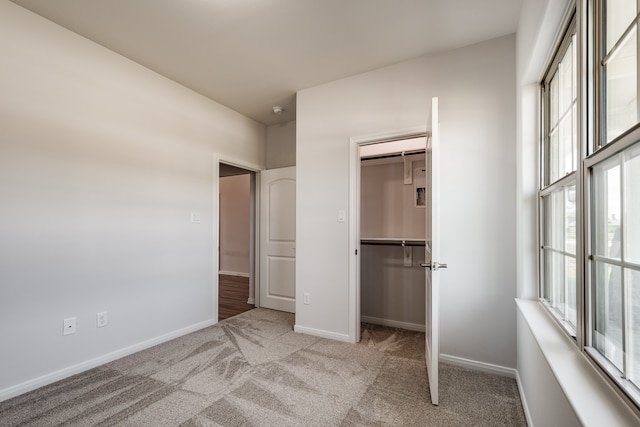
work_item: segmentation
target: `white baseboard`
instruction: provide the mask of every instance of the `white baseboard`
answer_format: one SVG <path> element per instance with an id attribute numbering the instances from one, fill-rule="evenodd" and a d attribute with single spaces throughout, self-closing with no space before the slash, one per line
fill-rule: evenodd
<path id="1" fill-rule="evenodd" d="M 216 324 L 216 320 L 208 320 L 169 333 L 137 344 L 132 345 L 98 357 L 79 363 L 45 375 L 24 382 L 7 388 L 0 391 L 0 402 L 4 401 L 17 396 L 91 369 L 162 343 Z"/>
<path id="2" fill-rule="evenodd" d="M 439 360 L 449 364 L 478 371 L 510 377 L 515 379 L 517 372 L 515 369 L 483 362 L 476 361 L 455 356 L 440 354 Z"/>
<path id="3" fill-rule="evenodd" d="M 247 273 L 241 272 L 236 272 L 221 270 L 219 270 L 219 274 L 221 275 L 225 275 L 232 276 L 249 278 L 251 274 Z"/>
<path id="4" fill-rule="evenodd" d="M 425 332 L 425 325 L 399 321 L 368 316 L 361 316 L 361 321 L 367 323 L 398 328 L 415 331 L 421 332 Z"/>
<path id="5" fill-rule="evenodd" d="M 311 328 L 306 327 L 297 325 L 294 325 L 294 331 L 296 332 L 319 337 L 331 339 L 344 342 L 353 342 L 347 334 L 342 334 Z"/>
<path id="6" fill-rule="evenodd" d="M 248 298 L 247 303 L 247 304 L 252 305 L 256 304 L 255 303 L 254 298 Z"/>
<path id="7" fill-rule="evenodd" d="M 524 391 L 518 371 L 516 369 L 516 381 L 518 388 L 519 393 L 522 404 L 523 410 L 528 427 L 533 427 L 533 423 L 530 411 L 527 403 L 526 398 Z"/>

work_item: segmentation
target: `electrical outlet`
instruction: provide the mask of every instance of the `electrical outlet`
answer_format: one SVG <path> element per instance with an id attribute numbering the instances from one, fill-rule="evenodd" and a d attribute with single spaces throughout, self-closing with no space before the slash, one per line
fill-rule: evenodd
<path id="1" fill-rule="evenodd" d="M 305 305 L 309 305 L 310 303 L 310 293 L 306 292 L 303 295 L 303 302 Z"/>
<path id="2" fill-rule="evenodd" d="M 63 335 L 68 335 L 77 333 L 76 332 L 76 317 L 71 317 L 73 318 L 67 318 L 63 320 Z"/>
<path id="3" fill-rule="evenodd" d="M 96 327 L 99 328 L 106 326 L 108 322 L 107 317 L 107 312 L 105 311 L 106 312 L 101 312 L 96 314 Z"/>

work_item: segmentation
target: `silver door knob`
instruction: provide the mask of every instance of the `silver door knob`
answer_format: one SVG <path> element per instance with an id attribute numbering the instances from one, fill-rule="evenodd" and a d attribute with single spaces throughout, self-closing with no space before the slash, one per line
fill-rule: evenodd
<path id="1" fill-rule="evenodd" d="M 429 262 L 427 263 L 421 263 L 420 265 L 421 267 L 430 269 L 432 271 L 436 271 L 442 268 L 447 268 L 447 264 L 443 263 L 442 264 L 437 262 Z"/>

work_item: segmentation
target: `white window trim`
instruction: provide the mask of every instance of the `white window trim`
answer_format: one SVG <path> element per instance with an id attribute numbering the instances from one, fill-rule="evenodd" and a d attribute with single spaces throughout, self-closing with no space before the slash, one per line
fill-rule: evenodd
<path id="1" fill-rule="evenodd" d="M 573 410 L 583 426 L 588 427 L 617 426 L 617 427 L 638 426 L 640 420 L 630 405 L 613 388 L 608 382 L 590 362 L 586 356 L 564 332 L 560 329 L 552 316 L 540 303 L 530 300 L 516 299 L 517 309 L 522 316 L 541 350 L 550 368 Z"/>

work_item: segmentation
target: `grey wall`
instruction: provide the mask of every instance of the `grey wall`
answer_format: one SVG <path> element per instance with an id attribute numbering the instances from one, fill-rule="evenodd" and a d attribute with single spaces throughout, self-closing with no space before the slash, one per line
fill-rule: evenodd
<path id="1" fill-rule="evenodd" d="M 292 166 L 296 166 L 296 121 L 292 121 L 285 123 L 268 126 L 266 129 L 266 165 L 267 169 L 274 169 Z"/>
<path id="2" fill-rule="evenodd" d="M 425 207 L 415 207 L 415 184 L 418 179 L 417 174 L 410 184 L 404 184 L 404 164 L 402 156 L 383 161 L 377 160 L 361 161 L 361 215 L 360 226 L 361 238 L 425 238 Z M 411 161 L 411 170 L 425 168 L 425 155 L 413 155 L 408 157 Z M 423 173 L 422 177 L 423 183 L 427 175 Z"/>
<path id="3" fill-rule="evenodd" d="M 213 195 L 218 172 L 213 163 L 216 154 L 264 166 L 264 126 L 246 118 L 18 6 L 5 0 L 0 1 L 0 331 L 1 342 L 0 399 L 70 373 L 89 363 L 167 335 L 214 322 L 217 304 L 213 290 L 215 205 Z M 77 316 L 77 334 L 62 337 L 62 319 Z M 108 311 L 108 327 L 96 329 L 96 312 Z M 200 212 L 201 223 L 190 223 L 191 212 Z"/>
<path id="4" fill-rule="evenodd" d="M 297 293 L 310 292 L 313 303 L 306 306 L 298 299 L 296 309 L 296 326 L 325 335 L 348 337 L 350 318 L 353 314 L 349 299 L 349 224 L 336 222 L 336 212 L 349 207 L 349 138 L 430 125 L 430 97 L 439 96 L 442 143 L 442 262 L 449 262 L 449 269 L 442 274 L 441 317 L 441 349 L 444 354 L 510 368 L 516 367 L 515 286 L 515 99 L 515 36 L 510 35 L 453 51 L 425 56 L 374 71 L 301 91 L 297 95 L 297 262 L 296 273 Z M 319 263 L 332 268 L 317 269 Z M 494 268 L 498 259 L 502 268 Z"/>
<path id="5" fill-rule="evenodd" d="M 424 270 L 419 263 L 424 262 L 425 252 L 424 247 L 410 247 L 411 255 L 411 266 L 404 266 L 404 250 L 403 246 L 379 245 L 361 245 L 361 313 L 363 320 L 367 322 L 424 331 L 425 323 L 425 277 Z"/>

